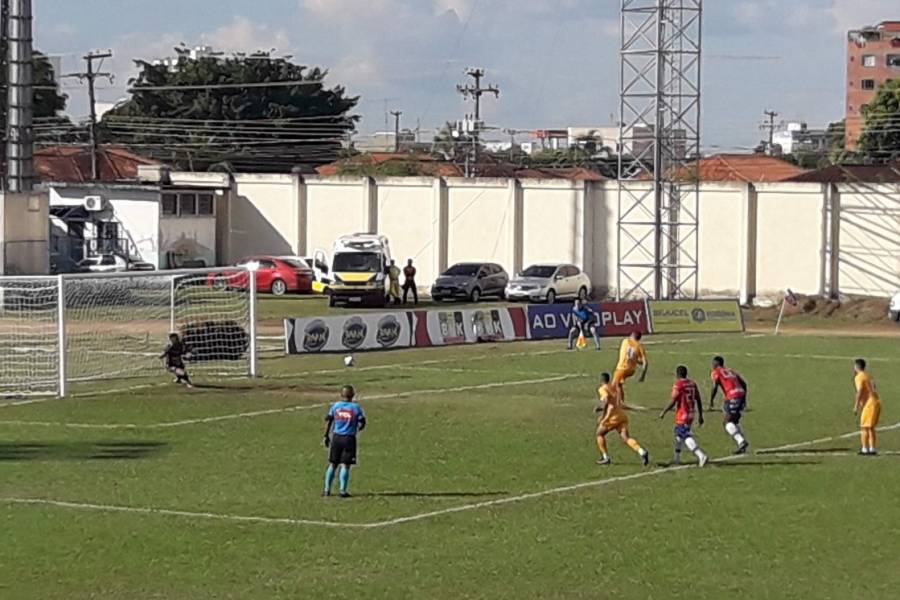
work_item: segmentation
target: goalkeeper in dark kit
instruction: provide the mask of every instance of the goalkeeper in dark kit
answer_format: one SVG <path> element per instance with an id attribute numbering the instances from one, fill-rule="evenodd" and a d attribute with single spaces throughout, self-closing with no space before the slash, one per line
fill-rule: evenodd
<path id="1" fill-rule="evenodd" d="M 186 370 L 185 359 L 191 359 L 190 348 L 183 342 L 178 334 L 173 332 L 169 334 L 169 341 L 160 358 L 164 360 L 166 368 L 169 372 L 175 375 L 175 383 L 184 384 L 189 388 L 194 387 Z"/>

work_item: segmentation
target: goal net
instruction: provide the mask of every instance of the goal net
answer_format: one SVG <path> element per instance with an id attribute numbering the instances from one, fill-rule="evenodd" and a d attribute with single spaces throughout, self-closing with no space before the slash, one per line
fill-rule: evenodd
<path id="1" fill-rule="evenodd" d="M 23 278 L 4 282 L 4 307 L 0 324 L 0 353 L 3 363 L 0 372 L 0 386 L 5 394 L 58 393 L 65 395 L 67 384 L 102 380 L 144 377 L 164 377 L 160 357 L 171 332 L 178 333 L 191 351 L 187 368 L 200 376 L 213 379 L 228 376 L 255 375 L 255 286 L 248 271 L 235 269 L 221 270 L 152 272 L 69 275 L 53 278 Z M 64 304 L 59 311 L 59 298 Z"/>

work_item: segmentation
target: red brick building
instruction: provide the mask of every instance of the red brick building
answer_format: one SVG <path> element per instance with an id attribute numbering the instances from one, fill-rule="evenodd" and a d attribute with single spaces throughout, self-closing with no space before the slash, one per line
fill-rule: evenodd
<path id="1" fill-rule="evenodd" d="M 900 77 L 900 21 L 885 21 L 874 26 L 848 32 L 847 46 L 846 129 L 846 145 L 848 149 L 855 149 L 864 124 L 863 114 L 866 106 L 873 100 L 880 85 L 886 81 Z"/>

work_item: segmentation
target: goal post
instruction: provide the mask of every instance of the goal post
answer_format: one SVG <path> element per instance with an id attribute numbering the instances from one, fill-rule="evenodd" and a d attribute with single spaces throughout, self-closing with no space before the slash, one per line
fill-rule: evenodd
<path id="1" fill-rule="evenodd" d="M 0 278 L 0 396 L 38 394 L 68 395 L 74 383 L 91 390 L 104 380 L 165 377 L 159 357 L 172 331 L 179 334 L 192 351 L 187 367 L 202 379 L 257 375 L 256 298 L 255 275 L 248 269 L 235 267 L 220 269 L 73 274 L 51 277 Z"/>

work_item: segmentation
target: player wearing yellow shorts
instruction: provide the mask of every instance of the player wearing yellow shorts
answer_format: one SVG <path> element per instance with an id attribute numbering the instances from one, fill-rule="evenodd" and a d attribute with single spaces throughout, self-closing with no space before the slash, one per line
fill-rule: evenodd
<path id="1" fill-rule="evenodd" d="M 649 453 L 641 447 L 639 443 L 630 436 L 628 428 L 629 420 L 624 403 L 620 394 L 621 386 L 615 386 L 610 383 L 611 378 L 609 373 L 603 372 L 601 376 L 601 385 L 598 391 L 601 404 L 594 411 L 600 414 L 597 432 L 597 444 L 602 456 L 597 462 L 602 465 L 607 465 L 611 463 L 608 453 L 605 436 L 612 431 L 617 431 L 625 443 L 640 456 L 645 466 L 649 464 Z"/>
<path id="2" fill-rule="evenodd" d="M 642 335 L 640 331 L 634 331 L 631 336 L 623 340 L 620 347 L 619 358 L 612 380 L 612 386 L 622 388 L 619 392 L 624 402 L 624 381 L 634 375 L 639 365 L 643 368 L 639 381 L 643 382 L 646 377 L 649 364 L 644 348 L 641 342 Z"/>
<path id="3" fill-rule="evenodd" d="M 873 456 L 877 454 L 876 447 L 876 428 L 879 421 L 881 410 L 881 401 L 876 388 L 875 382 L 866 370 L 866 361 L 862 359 L 857 359 L 854 364 L 856 396 L 854 404 L 854 414 L 860 413 L 860 424 L 861 446 L 859 454 Z"/>

